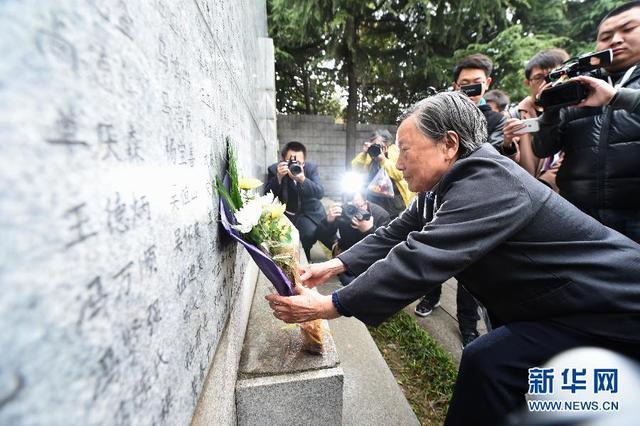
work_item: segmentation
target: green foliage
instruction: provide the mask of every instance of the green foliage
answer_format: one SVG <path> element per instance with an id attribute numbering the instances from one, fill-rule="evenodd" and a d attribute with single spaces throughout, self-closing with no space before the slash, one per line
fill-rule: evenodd
<path id="1" fill-rule="evenodd" d="M 227 148 L 227 173 L 229 177 L 229 190 L 226 189 L 222 181 L 219 177 L 216 177 L 214 187 L 230 208 L 232 212 L 235 212 L 241 208 L 243 204 L 240 192 L 237 165 L 237 159 L 233 145 L 228 135 L 225 139 L 225 143 Z"/>
<path id="2" fill-rule="evenodd" d="M 220 196 L 224 199 L 226 203 L 229 207 L 232 212 L 236 212 L 242 205 L 236 205 L 222 182 L 219 177 L 216 177 L 214 186 Z"/>
<path id="3" fill-rule="evenodd" d="M 442 90 L 451 84 L 451 70 L 454 63 L 465 54 L 480 52 L 488 54 L 495 62 L 494 87 L 505 90 L 515 101 L 527 95 L 522 83 L 524 63 L 537 52 L 552 47 L 561 47 L 575 55 L 593 50 L 597 25 L 606 12 L 625 2 L 617 0 L 400 0 L 268 0 L 270 33 L 276 46 L 277 99 L 279 112 L 287 113 L 327 114 L 344 117 L 346 113 L 340 106 L 339 97 L 344 98 L 351 84 L 355 89 L 359 122 L 393 122 L 403 109 L 426 95 L 429 85 Z M 348 82 L 348 70 L 355 70 L 356 80 Z"/>
<path id="4" fill-rule="evenodd" d="M 370 332 L 391 368 L 397 380 L 403 385 L 407 399 L 423 424 L 441 424 L 444 420 L 457 374 L 457 367 L 450 355 L 406 312 L 401 311 L 378 327 L 369 327 Z"/>
<path id="5" fill-rule="evenodd" d="M 522 25 L 515 25 L 504 30 L 488 43 L 482 44 L 471 44 L 465 49 L 456 51 L 452 59 L 452 65 L 464 57 L 473 53 L 482 53 L 493 59 L 494 65 L 492 88 L 497 88 L 506 92 L 514 101 L 522 99 L 528 95 L 524 82 L 524 68 L 528 60 L 538 52 L 549 48 L 565 46 L 568 42 L 568 38 L 545 35 L 530 34 L 524 35 Z"/>
<path id="6" fill-rule="evenodd" d="M 228 166 L 228 172 L 230 180 L 229 193 L 230 197 L 233 202 L 233 205 L 239 208 L 243 205 L 239 185 L 239 179 L 237 167 L 237 159 L 234 147 L 228 135 L 225 139 L 225 142 L 227 146 Z"/>

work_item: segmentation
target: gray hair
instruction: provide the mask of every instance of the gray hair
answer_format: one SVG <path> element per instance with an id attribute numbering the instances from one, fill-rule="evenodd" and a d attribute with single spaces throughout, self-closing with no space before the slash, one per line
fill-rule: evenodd
<path id="1" fill-rule="evenodd" d="M 374 131 L 370 137 L 370 141 L 377 138 L 382 138 L 383 141 L 385 145 L 389 145 L 389 144 L 393 143 L 393 137 L 388 129 L 379 129 L 375 131 Z"/>
<path id="2" fill-rule="evenodd" d="M 417 126 L 421 133 L 439 143 L 444 139 L 448 131 L 455 131 L 459 137 L 458 158 L 464 158 L 478 149 L 487 139 L 487 124 L 484 115 L 467 96 L 459 92 L 442 92 L 424 99 L 411 106 L 399 117 L 399 121 L 403 121 L 408 118 L 415 117 Z"/>

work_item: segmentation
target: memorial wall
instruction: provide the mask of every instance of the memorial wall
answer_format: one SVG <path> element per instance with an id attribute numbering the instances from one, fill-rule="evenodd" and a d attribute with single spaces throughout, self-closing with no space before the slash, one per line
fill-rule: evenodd
<path id="1" fill-rule="evenodd" d="M 223 173 L 227 137 L 237 149 L 242 174 L 262 178 L 268 164 L 277 160 L 273 103 L 273 49 L 266 30 L 265 0 L 152 0 L 144 1 L 92 0 L 26 1 L 7 0 L 0 2 L 0 259 L 0 425 L 189 424 L 222 334 L 243 281 L 247 256 L 219 232 L 217 196 L 212 191 L 211 180 Z"/>

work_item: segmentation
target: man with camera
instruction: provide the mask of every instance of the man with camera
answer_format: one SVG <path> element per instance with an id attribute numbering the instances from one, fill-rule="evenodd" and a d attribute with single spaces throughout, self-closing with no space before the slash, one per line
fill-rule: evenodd
<path id="1" fill-rule="evenodd" d="M 340 204 L 333 204 L 327 211 L 326 219 L 321 221 L 317 230 L 318 239 L 322 241 L 332 249 L 332 256 L 334 257 L 347 250 L 380 227 L 385 226 L 390 222 L 390 216 L 386 210 L 374 203 L 367 201 L 363 193 L 357 192 L 350 195 L 347 202 Z M 347 285 L 356 277 L 347 272 L 338 275 L 342 285 Z"/>
<path id="2" fill-rule="evenodd" d="M 269 166 L 267 183 L 265 187 L 265 193 L 272 191 L 282 203 L 286 204 L 286 214 L 299 231 L 301 243 L 308 259 L 310 258 L 310 249 L 316 241 L 316 229 L 318 225 L 325 217 L 325 211 L 320 200 L 324 196 L 324 191 L 320 181 L 317 164 L 305 161 L 306 153 L 306 148 L 301 142 L 291 141 L 284 146 L 281 151 L 282 161 Z"/>
<path id="3" fill-rule="evenodd" d="M 566 94 L 564 87 L 580 90 L 587 93 L 584 99 L 577 98 L 572 102 L 575 106 L 556 108 L 545 105 L 544 114 L 539 118 L 540 130 L 534 139 L 533 150 L 538 157 L 545 157 L 564 150 L 564 161 L 557 174 L 557 183 L 561 194 L 572 203 L 604 224 L 640 243 L 640 144 L 640 69 L 637 65 L 640 61 L 640 2 L 634 1 L 616 8 L 603 18 L 598 27 L 596 50 L 611 49 L 613 54 L 612 62 L 604 67 L 605 74 L 601 80 L 584 74 L 569 81 L 544 90 L 541 95 L 542 101 L 554 100 L 556 93 Z M 593 59 L 587 58 L 592 64 Z"/>
<path id="4" fill-rule="evenodd" d="M 481 54 L 473 54 L 464 58 L 454 66 L 453 73 L 453 86 L 455 90 L 459 90 L 467 95 L 481 111 L 487 120 L 488 141 L 497 149 L 501 146 L 503 138 L 503 128 L 507 119 L 499 112 L 493 111 L 491 107 L 486 101 L 484 97 L 492 82 L 491 76 L 493 69 L 493 64 L 490 58 Z"/>
<path id="5" fill-rule="evenodd" d="M 537 53 L 526 63 L 524 71 L 525 78 L 524 83 L 530 95 L 523 99 L 515 106 L 508 110 L 509 117 L 504 128 L 504 135 L 502 151 L 515 152 L 510 157 L 534 176 L 557 192 L 556 175 L 562 161 L 562 151 L 542 160 L 533 153 L 532 145 L 533 135 L 537 130 L 535 120 L 543 113 L 543 106 L 535 104 L 535 100 L 543 86 L 549 73 L 569 59 L 569 55 L 564 49 L 552 48 Z"/>
<path id="6" fill-rule="evenodd" d="M 367 198 L 377 204 L 388 212 L 391 218 L 397 217 L 406 207 L 410 202 L 414 194 L 410 192 L 402 174 L 395 166 L 396 161 L 399 153 L 397 146 L 393 143 L 393 139 L 391 133 L 385 129 L 375 131 L 368 141 L 363 144 L 363 149 L 361 153 L 357 154 L 351 163 L 353 170 L 367 173 L 366 183 L 368 185 L 376 178 L 381 169 L 387 174 L 391 181 L 392 185 L 393 196 L 386 196 L 371 190 L 368 191 Z"/>

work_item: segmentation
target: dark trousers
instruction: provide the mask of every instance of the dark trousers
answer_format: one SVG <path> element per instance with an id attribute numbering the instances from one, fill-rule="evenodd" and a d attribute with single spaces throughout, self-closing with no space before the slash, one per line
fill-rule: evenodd
<path id="1" fill-rule="evenodd" d="M 593 346 L 607 348 L 636 359 L 640 358 L 640 344 L 626 344 L 610 341 L 583 333 L 549 321 L 512 323 L 495 329 L 491 332 L 476 339 L 464 349 L 458 374 L 444 426 L 473 425 L 501 425 L 508 414 L 520 409 L 524 406 L 524 396 L 528 390 L 528 369 L 542 365 L 553 356 L 565 350 L 581 346 Z"/>
<path id="2" fill-rule="evenodd" d="M 301 244 L 305 252 L 308 261 L 310 261 L 310 252 L 311 248 L 317 240 L 316 234 L 317 224 L 312 220 L 306 216 L 293 216 L 287 215 L 297 229 L 299 233 L 300 239 Z"/>
<path id="3" fill-rule="evenodd" d="M 477 322 L 479 320 L 478 309 L 478 304 L 471 294 L 458 282 L 456 299 L 457 303 L 457 316 L 460 330 L 476 330 Z M 433 291 L 424 296 L 435 304 L 440 298 L 442 289 L 442 285 L 436 287 Z"/>

